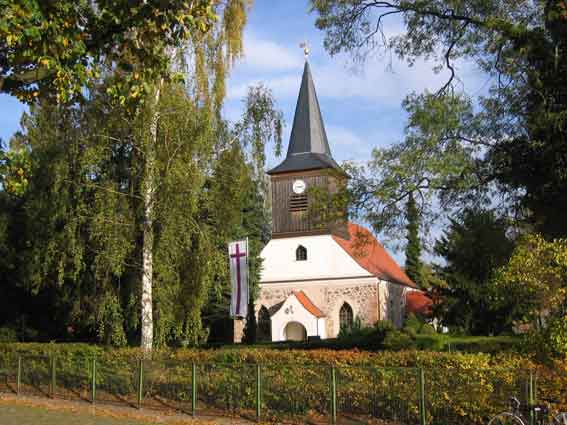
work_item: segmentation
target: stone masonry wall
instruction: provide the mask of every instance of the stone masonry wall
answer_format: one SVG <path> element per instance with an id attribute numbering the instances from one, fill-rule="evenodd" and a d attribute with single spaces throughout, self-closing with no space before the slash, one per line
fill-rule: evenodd
<path id="1" fill-rule="evenodd" d="M 283 301 L 294 291 L 303 290 L 311 300 L 326 316 L 326 331 L 329 338 L 336 337 L 339 331 L 339 311 L 344 302 L 348 303 L 353 311 L 353 317 L 359 317 L 364 325 L 373 325 L 379 318 L 378 288 L 376 279 L 366 279 L 365 282 L 354 282 L 347 284 L 333 282 L 327 285 L 315 284 L 277 285 L 262 285 L 255 309 L 256 315 L 262 306 L 269 308 Z"/>

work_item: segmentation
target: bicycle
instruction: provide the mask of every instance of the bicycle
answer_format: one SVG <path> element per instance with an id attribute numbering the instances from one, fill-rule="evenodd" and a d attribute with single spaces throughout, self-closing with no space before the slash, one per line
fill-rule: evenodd
<path id="1" fill-rule="evenodd" d="M 488 425 L 567 425 L 567 412 L 561 412 L 555 415 L 549 423 L 547 420 L 550 412 L 547 406 L 539 404 L 531 405 L 524 405 L 515 397 L 511 397 L 509 411 L 502 412 L 492 417 L 488 423 Z M 546 401 L 552 402 L 552 400 L 543 400 Z M 529 420 L 533 417 L 533 421 Z"/>

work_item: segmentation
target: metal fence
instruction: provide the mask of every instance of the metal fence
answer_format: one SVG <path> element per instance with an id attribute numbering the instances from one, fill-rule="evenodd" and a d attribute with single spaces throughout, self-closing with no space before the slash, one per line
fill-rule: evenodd
<path id="1" fill-rule="evenodd" d="M 111 403 L 138 408 L 177 410 L 193 415 L 235 415 L 258 421 L 299 422 L 343 424 L 367 424 L 380 423 L 418 425 L 443 424 L 471 425 L 486 422 L 488 417 L 506 408 L 509 398 L 514 395 L 524 402 L 533 403 L 536 398 L 536 377 L 533 371 L 397 368 L 284 364 L 253 364 L 189 363 L 178 361 L 136 360 L 128 362 L 114 362 L 78 356 L 51 357 L 31 356 L 19 356 L 0 361 L 0 391 L 18 394 L 87 401 L 91 403 Z"/>

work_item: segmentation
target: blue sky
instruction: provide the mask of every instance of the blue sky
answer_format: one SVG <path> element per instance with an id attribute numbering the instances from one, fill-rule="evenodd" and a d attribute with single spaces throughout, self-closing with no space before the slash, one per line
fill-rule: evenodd
<path id="1" fill-rule="evenodd" d="M 332 152 L 338 162 L 347 160 L 362 161 L 369 159 L 373 148 L 387 146 L 402 140 L 406 117 L 400 103 L 411 91 L 436 90 L 441 86 L 447 77 L 446 71 L 435 75 L 432 63 L 417 61 L 412 68 L 390 55 L 377 55 L 355 69 L 347 56 L 330 57 L 323 48 L 323 34 L 314 27 L 316 15 L 309 12 L 308 0 L 256 0 L 250 12 L 244 39 L 245 56 L 232 70 L 228 86 L 228 96 L 224 111 L 227 117 L 236 120 L 242 112 L 242 100 L 250 85 L 261 82 L 272 90 L 279 108 L 283 111 L 285 119 L 284 140 L 284 154 L 286 149 L 302 74 L 304 59 L 300 43 L 305 40 L 309 42 L 311 51 L 309 59 L 321 109 Z M 24 107 L 16 99 L 0 94 L 0 138 L 6 142 L 19 127 L 19 120 Z M 477 93 L 485 88 L 486 78 L 472 66 L 462 63 L 460 72 L 463 88 L 470 93 Z M 402 30 L 400 21 L 393 20 L 386 21 L 385 34 L 395 34 Z M 275 165 L 280 161 L 268 152 L 268 168 Z"/>
<path id="2" fill-rule="evenodd" d="M 305 40 L 309 42 L 311 50 L 309 61 L 333 156 L 339 161 L 369 159 L 373 147 L 386 146 L 402 140 L 406 116 L 401 106 L 402 99 L 412 91 L 435 90 L 442 86 L 448 74 L 444 72 L 437 74 L 432 71 L 433 64 L 419 61 L 412 67 L 388 54 L 371 58 L 363 65 L 355 67 L 346 55 L 331 57 L 323 48 L 323 33 L 315 28 L 316 13 L 310 13 L 308 0 L 279 1 L 256 0 L 250 13 L 244 40 L 245 56 L 233 69 L 229 83 L 228 98 L 225 107 L 226 116 L 236 119 L 241 112 L 241 102 L 249 85 L 262 82 L 273 91 L 279 107 L 284 113 L 286 124 L 283 141 L 287 145 L 302 74 L 304 59 L 300 43 Z M 463 69 L 467 85 L 463 84 L 469 93 L 481 90 L 483 85 L 482 75 L 469 66 Z M 400 21 L 392 19 L 386 22 L 385 34 L 395 34 L 402 30 Z M 270 166 L 278 162 L 272 155 Z"/>
<path id="3" fill-rule="evenodd" d="M 323 48 L 324 34 L 315 28 L 316 13 L 310 13 L 308 0 L 256 0 L 250 14 L 244 40 L 245 57 L 233 70 L 230 78 L 225 112 L 228 117 L 236 120 L 242 111 L 241 103 L 249 85 L 261 82 L 272 90 L 279 108 L 283 111 L 286 123 L 284 134 L 284 155 L 286 150 L 302 75 L 304 59 L 300 43 L 305 40 L 309 42 L 311 51 L 309 61 L 332 153 L 337 161 L 364 161 L 369 159 L 373 148 L 389 146 L 402 140 L 407 117 L 400 103 L 410 92 L 437 91 L 448 79 L 448 72 L 444 70 L 437 74 L 433 70 L 434 64 L 418 60 L 412 67 L 389 54 L 375 55 L 362 65 L 354 67 L 348 56 L 342 55 L 331 57 Z M 478 94 L 486 90 L 487 78 L 470 63 L 458 62 L 456 66 L 460 81 L 460 88 L 470 94 Z M 402 24 L 398 19 L 386 20 L 384 30 L 387 35 L 393 35 L 403 31 Z M 396 260 L 403 265 L 404 253 L 390 250 Z M 268 169 L 281 161 L 269 154 Z M 439 228 L 433 228 L 432 236 L 439 235 Z M 423 253 L 426 259 L 432 260 L 431 254 Z M 400 240 L 406 236 L 400 235 Z"/>

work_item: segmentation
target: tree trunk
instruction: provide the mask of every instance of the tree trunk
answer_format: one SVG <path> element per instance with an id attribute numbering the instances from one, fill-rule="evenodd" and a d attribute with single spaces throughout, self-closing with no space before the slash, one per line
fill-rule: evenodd
<path id="1" fill-rule="evenodd" d="M 152 296 L 153 274 L 154 218 L 154 208 L 156 184 L 156 163 L 157 134 L 159 115 L 158 107 L 162 82 L 160 82 L 156 88 L 155 97 L 151 106 L 149 136 L 145 149 L 145 160 L 143 194 L 144 204 L 143 247 L 142 293 L 141 306 L 141 347 L 145 353 L 151 353 L 153 346 L 153 303 Z"/>

